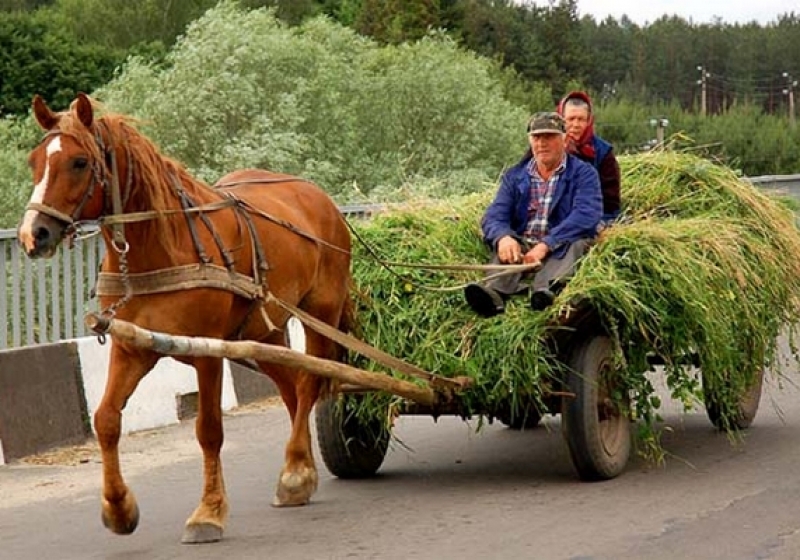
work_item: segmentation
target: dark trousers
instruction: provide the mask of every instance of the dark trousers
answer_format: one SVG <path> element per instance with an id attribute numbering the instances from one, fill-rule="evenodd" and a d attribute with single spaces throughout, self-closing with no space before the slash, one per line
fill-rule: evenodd
<path id="1" fill-rule="evenodd" d="M 565 254 L 560 258 L 548 257 L 544 260 L 543 265 L 536 273 L 518 273 L 505 275 L 489 280 L 485 285 L 503 295 L 508 296 L 531 289 L 532 291 L 549 290 L 557 283 L 563 283 L 574 274 L 578 260 L 587 252 L 592 243 L 592 239 L 581 239 L 572 243 Z M 500 264 L 496 251 L 492 259 L 492 264 Z M 523 252 L 531 248 L 523 244 Z"/>

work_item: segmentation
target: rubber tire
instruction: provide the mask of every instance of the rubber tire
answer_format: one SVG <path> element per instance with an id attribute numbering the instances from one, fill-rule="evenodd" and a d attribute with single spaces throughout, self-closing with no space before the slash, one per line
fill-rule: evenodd
<path id="1" fill-rule="evenodd" d="M 318 441 L 323 461 L 330 472 L 338 478 L 347 479 L 359 479 L 374 476 L 384 461 L 388 447 L 390 435 L 377 418 L 367 426 L 360 424 L 354 416 L 348 417 L 343 411 L 345 405 L 344 396 L 322 399 L 315 405 L 315 417 Z"/>
<path id="2" fill-rule="evenodd" d="M 594 336 L 582 340 L 573 348 L 567 376 L 567 390 L 575 394 L 574 398 L 565 396 L 562 402 L 562 423 L 564 436 L 567 442 L 573 464 L 580 478 L 586 481 L 596 481 L 613 479 L 625 470 L 631 451 L 631 420 L 609 403 L 604 404 L 602 418 L 600 404 L 607 400 L 607 390 L 602 386 L 603 374 L 612 366 L 613 346 L 611 339 L 606 336 Z"/>
<path id="3" fill-rule="evenodd" d="M 749 427 L 752 423 L 757 413 L 759 407 L 762 391 L 765 372 L 762 368 L 757 374 L 753 384 L 742 394 L 737 405 L 737 415 L 732 421 L 731 429 L 743 430 Z M 706 411 L 709 419 L 713 425 L 722 431 L 726 431 L 726 426 L 723 420 L 721 408 L 710 393 L 704 391 L 704 399 Z"/>

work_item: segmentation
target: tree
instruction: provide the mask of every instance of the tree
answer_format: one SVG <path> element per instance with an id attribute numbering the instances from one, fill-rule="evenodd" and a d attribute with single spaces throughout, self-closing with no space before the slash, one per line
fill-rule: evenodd
<path id="1" fill-rule="evenodd" d="M 129 0 L 57 0 L 54 10 L 63 17 L 65 29 L 82 42 L 93 43 L 117 49 L 131 49 L 143 44 L 157 42 L 168 46 L 172 45 L 178 36 L 185 32 L 186 26 L 216 4 L 218 0 L 142 0 L 134 3 Z"/>
<path id="2" fill-rule="evenodd" d="M 0 11 L 4 12 L 27 11 L 31 11 L 41 7 L 47 6 L 52 4 L 54 0 L 0 0 Z"/>
<path id="3" fill-rule="evenodd" d="M 590 63 L 590 53 L 583 43 L 581 33 L 581 25 L 578 16 L 577 0 L 560 0 L 558 4 L 546 9 L 541 12 L 541 25 L 538 30 L 539 34 L 538 39 L 542 47 L 543 56 L 542 75 L 536 77 L 548 82 L 557 91 L 562 91 L 569 80 L 583 81 Z"/>
<path id="4" fill-rule="evenodd" d="M 50 11 L 30 12 L 0 13 L 0 43 L 3 47 L 0 51 L 0 99 L 2 103 L 1 114 L 16 114 L 28 112 L 33 94 L 39 93 L 57 106 L 66 106 L 78 91 L 91 91 L 112 78 L 114 68 L 122 61 L 122 53 L 91 44 L 82 44 L 60 28 L 58 18 Z"/>
<path id="5" fill-rule="evenodd" d="M 439 0 L 363 0 L 361 10 L 354 24 L 355 29 L 360 33 L 371 37 L 383 43 L 394 44 L 415 40 L 425 36 L 428 32 L 441 27 Z"/>
<path id="6" fill-rule="evenodd" d="M 581 29 L 582 43 L 591 55 L 591 63 L 586 73 L 586 84 L 596 92 L 607 92 L 617 84 L 623 81 L 630 69 L 633 58 L 633 43 L 634 31 L 639 28 L 631 22 L 627 27 L 610 16 L 597 25 L 594 19 L 588 16 L 584 16 L 581 21 Z"/>
<path id="7" fill-rule="evenodd" d="M 298 25 L 308 18 L 323 12 L 323 2 L 315 0 L 239 0 L 239 4 L 243 7 L 248 9 L 265 7 L 270 8 L 274 8 L 276 16 L 290 25 Z"/>

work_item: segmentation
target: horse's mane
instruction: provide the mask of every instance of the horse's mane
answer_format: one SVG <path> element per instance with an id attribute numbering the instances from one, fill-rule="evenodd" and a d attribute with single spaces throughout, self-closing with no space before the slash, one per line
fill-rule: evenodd
<path id="1" fill-rule="evenodd" d="M 120 193 L 128 199 L 125 212 L 164 209 L 175 206 L 176 197 L 175 186 L 176 182 L 192 196 L 201 191 L 214 191 L 207 184 L 193 177 L 181 163 L 163 154 L 154 143 L 135 128 L 134 124 L 139 122 L 134 117 L 113 113 L 105 113 L 94 121 L 90 129 L 86 128 L 71 111 L 63 114 L 59 124 L 60 131 L 71 136 L 94 158 L 105 161 L 105 155 L 101 153 L 96 137 L 100 137 L 107 151 L 116 150 L 117 161 L 124 157 L 129 167 L 127 173 L 120 172 L 119 181 L 120 188 L 124 192 L 129 175 L 131 179 L 130 193 Z M 183 216 L 173 214 L 148 222 L 161 231 L 152 232 L 164 248 L 169 251 L 174 249 L 179 229 L 185 221 Z M 93 101 L 96 108 L 100 105 Z"/>

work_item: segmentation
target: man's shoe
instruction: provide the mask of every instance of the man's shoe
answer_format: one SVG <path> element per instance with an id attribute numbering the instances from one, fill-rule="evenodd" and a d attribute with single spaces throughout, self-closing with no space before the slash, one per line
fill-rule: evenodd
<path id="1" fill-rule="evenodd" d="M 498 292 L 490 288 L 473 283 L 465 287 L 464 293 L 466 301 L 475 312 L 484 317 L 491 317 L 503 313 L 505 309 L 503 299 Z"/>
<path id="2" fill-rule="evenodd" d="M 549 289 L 554 295 L 558 295 L 566 286 L 566 280 L 556 280 L 550 283 Z"/>
<path id="3" fill-rule="evenodd" d="M 532 309 L 536 311 L 543 311 L 552 304 L 555 298 L 554 294 L 549 290 L 537 290 L 532 293 L 530 303 Z"/>

